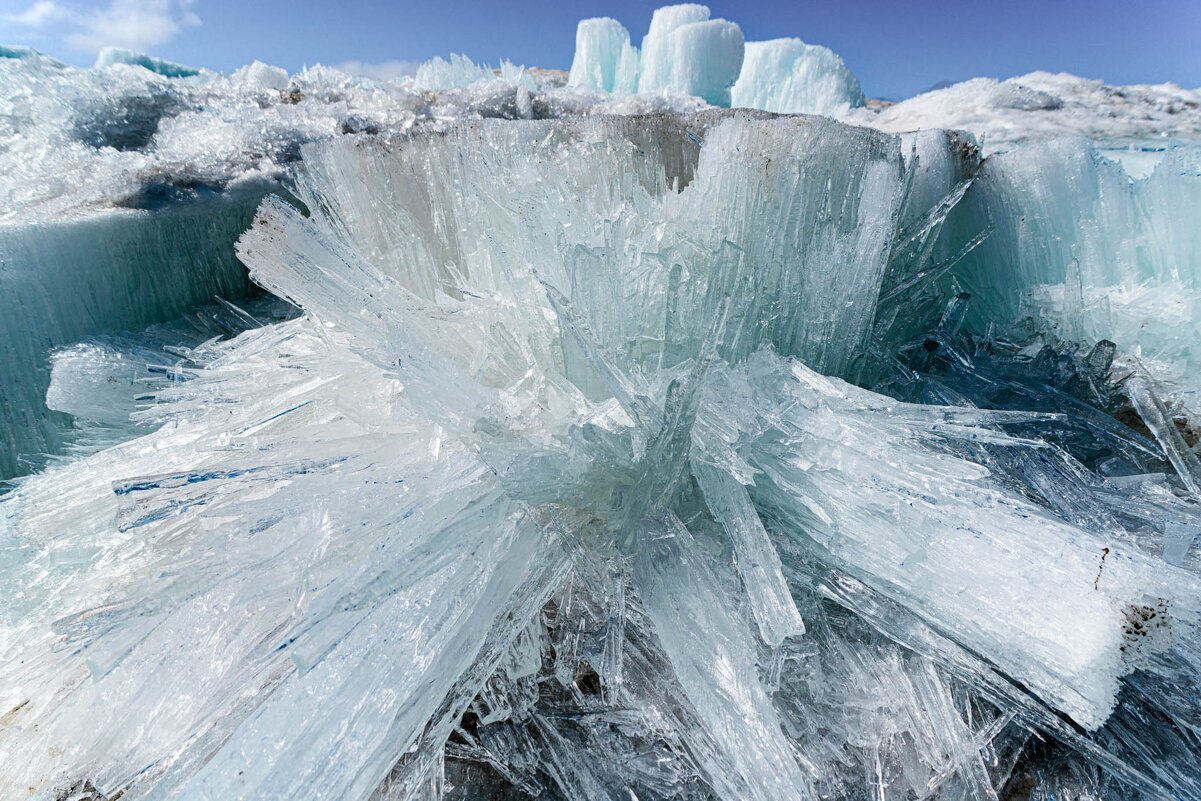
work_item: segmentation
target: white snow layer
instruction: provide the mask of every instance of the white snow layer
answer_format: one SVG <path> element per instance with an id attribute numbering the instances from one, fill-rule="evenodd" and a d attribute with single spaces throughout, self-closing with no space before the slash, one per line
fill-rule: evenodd
<path id="1" fill-rule="evenodd" d="M 1090 139 L 1099 147 L 1116 152 L 1161 152 L 1178 144 L 1201 144 L 1201 89 L 1186 89 L 1170 83 L 1160 85 L 1114 86 L 1064 73 L 1036 72 L 1002 81 L 989 78 L 978 78 L 926 93 L 885 108 L 876 116 L 862 112 L 854 119 L 890 132 L 929 128 L 963 129 L 974 133 L 987 153 L 1008 150 L 1025 143 L 1068 136 L 1082 136 Z"/>

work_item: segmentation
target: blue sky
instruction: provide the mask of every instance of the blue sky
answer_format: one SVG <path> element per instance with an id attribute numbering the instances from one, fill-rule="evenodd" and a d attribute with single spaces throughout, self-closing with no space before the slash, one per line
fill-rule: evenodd
<path id="1" fill-rule="evenodd" d="M 663 3 L 628 0 L 588 0 L 572 3 L 537 0 L 439 0 L 435 2 L 369 0 L 0 0 L 0 43 L 30 45 L 71 63 L 88 64 L 104 43 L 119 44 L 192 65 L 228 70 L 257 59 L 295 70 L 307 64 L 413 62 L 460 51 L 479 61 L 494 63 L 503 57 L 529 65 L 568 68 L 573 51 L 575 23 L 584 16 L 613 16 L 625 24 L 637 44 L 646 31 L 652 10 Z M 1035 70 L 1067 71 L 1117 84 L 1172 81 L 1191 88 L 1201 86 L 1201 0 L 1040 0 L 983 3 L 964 0 L 766 0 L 753 3 L 713 1 L 713 15 L 738 22 L 749 40 L 793 36 L 835 49 L 860 79 L 869 97 L 906 97 L 941 81 L 983 76 L 1003 78 Z"/>

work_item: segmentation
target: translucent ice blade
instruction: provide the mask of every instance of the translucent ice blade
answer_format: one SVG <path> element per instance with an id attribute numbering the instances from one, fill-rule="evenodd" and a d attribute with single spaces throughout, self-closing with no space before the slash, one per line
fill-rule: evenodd
<path id="1" fill-rule="evenodd" d="M 803 633 L 804 625 L 784 579 L 778 555 L 743 485 L 728 473 L 694 455 L 691 463 L 693 474 L 701 488 L 709 509 L 722 524 L 734 545 L 737 568 L 747 590 L 763 640 L 770 645 L 779 645 L 785 638 Z"/>
<path id="2" fill-rule="evenodd" d="M 1124 387 L 1126 395 L 1133 407 L 1155 437 L 1180 478 L 1195 498 L 1201 499 L 1201 460 L 1185 442 L 1180 432 L 1168 413 L 1166 408 L 1146 376 L 1137 374 L 1126 380 Z"/>
<path id="3" fill-rule="evenodd" d="M 795 364 L 773 377 L 767 360 L 746 366 L 749 387 L 724 381 L 706 412 L 737 423 L 758 444 L 740 449 L 764 475 L 748 490 L 758 510 L 797 542 L 812 541 L 820 553 L 958 637 L 1080 723 L 1096 729 L 1112 710 L 1120 677 L 1132 670 L 1136 660 L 1127 643 L 1125 608 L 1142 608 L 1149 593 L 1180 605 L 1178 625 L 1187 625 L 1197 605 L 1196 580 L 1140 553 L 1131 543 L 1111 540 L 1059 520 L 988 484 L 986 470 L 939 448 L 913 447 L 926 436 L 955 437 L 957 426 L 913 425 L 924 414 L 943 412 L 894 407 L 888 416 L 862 417 L 854 410 L 872 402 L 862 390 L 848 390 L 841 400 L 838 385 Z M 768 426 L 750 410 L 777 391 L 770 416 Z M 844 469 L 857 477 L 844 483 L 835 477 Z M 958 599 L 975 598 L 961 607 Z"/>
<path id="4" fill-rule="evenodd" d="M 761 686 L 752 661 L 754 645 L 745 623 L 727 609 L 725 600 L 687 528 L 673 515 L 657 521 L 647 520 L 639 534 L 639 548 L 635 563 L 634 582 L 676 675 L 724 760 L 728 760 L 751 798 L 766 800 L 787 797 L 809 798 L 809 789 L 791 748 L 781 733 L 774 709 Z M 718 775 L 709 777 L 724 798 L 731 791 Z M 703 754 L 697 756 L 704 766 L 707 757 Z"/>

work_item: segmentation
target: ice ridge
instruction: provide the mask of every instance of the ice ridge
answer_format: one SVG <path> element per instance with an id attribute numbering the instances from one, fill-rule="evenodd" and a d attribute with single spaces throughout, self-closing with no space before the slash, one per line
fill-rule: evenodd
<path id="1" fill-rule="evenodd" d="M 142 67 L 154 73 L 169 78 L 177 78 L 193 76 L 200 74 L 200 70 L 147 55 L 123 48 L 105 47 L 99 53 L 94 68 L 100 69 L 120 64 Z"/>

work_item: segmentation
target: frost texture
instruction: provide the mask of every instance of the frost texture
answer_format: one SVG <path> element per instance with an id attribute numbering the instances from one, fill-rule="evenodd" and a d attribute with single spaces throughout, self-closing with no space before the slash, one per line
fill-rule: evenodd
<path id="1" fill-rule="evenodd" d="M 159 426 L 151 433 L 27 479 L 0 506 L 0 641 L 17 655 L 0 664 L 4 790 L 48 796 L 93 788 L 111 798 L 470 798 L 515 793 L 567 798 L 988 798 L 1037 769 L 1039 791 L 1068 786 L 1102 797 L 1193 797 L 1201 790 L 1189 727 L 1196 725 L 1198 562 L 1177 531 L 1198 519 L 1186 472 L 1155 476 L 1150 465 L 1172 462 L 1166 448 L 1076 398 L 1109 393 L 1112 349 L 1081 356 L 1047 347 L 1032 366 L 1007 341 L 964 334 L 967 293 L 943 294 L 983 237 L 959 243 L 946 218 L 963 202 L 979 163 L 963 140 L 937 131 L 902 139 L 817 118 L 710 112 L 701 115 L 467 122 L 391 141 L 348 137 L 304 145 L 296 192 L 311 216 L 276 198 L 265 201 L 237 248 L 256 282 L 305 310 L 303 317 L 180 349 L 179 377 L 134 417 Z M 1149 428 L 1162 425 L 1163 399 L 1137 380 L 1124 388 Z M 112 351 L 61 351 L 58 389 Z M 914 404 L 852 385 L 845 378 L 924 398 Z M 1042 757 L 1029 756 L 1033 733 L 1058 743 Z M 1127 455 L 1142 472 L 1101 469 Z M 1005 377 L 1021 365 L 1030 383 Z"/>

